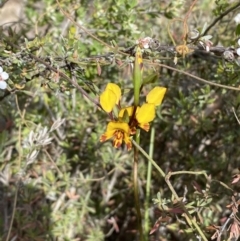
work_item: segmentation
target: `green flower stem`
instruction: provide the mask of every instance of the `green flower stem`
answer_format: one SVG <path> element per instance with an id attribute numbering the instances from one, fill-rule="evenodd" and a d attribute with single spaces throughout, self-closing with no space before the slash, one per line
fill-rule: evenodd
<path id="1" fill-rule="evenodd" d="M 148 235 L 150 227 L 149 216 L 149 207 L 150 193 L 151 181 L 152 167 L 152 163 L 150 162 L 148 162 L 147 175 L 146 192 L 145 209 L 144 224 L 144 228 L 145 240 L 149 239 L 148 238 Z M 150 143 L 149 152 L 149 157 L 151 158 L 153 157 L 154 145 L 155 129 L 153 126 L 151 129 Z"/>
<path id="2" fill-rule="evenodd" d="M 178 196 L 176 192 L 171 184 L 169 180 L 170 175 L 171 177 L 171 173 L 168 175 L 166 175 L 163 171 L 152 158 L 150 158 L 148 154 L 142 149 L 138 143 L 133 140 L 132 139 L 132 143 L 133 143 L 135 147 L 134 149 L 136 149 L 136 148 L 146 157 L 165 179 L 166 182 L 168 186 L 176 200 L 178 200 L 180 204 L 181 203 L 181 199 Z M 190 227 L 194 226 L 194 227 L 197 231 L 204 241 L 208 241 L 208 240 L 204 234 L 201 229 L 198 225 L 196 221 L 191 215 L 185 207 L 183 203 L 182 207 L 184 211 L 185 212 L 183 216 L 184 216 L 186 220 Z"/>
<path id="3" fill-rule="evenodd" d="M 139 153 L 138 148 L 134 147 L 134 156 L 133 173 L 133 181 L 134 193 L 135 205 L 137 214 L 137 218 L 138 228 L 140 236 L 140 241 L 144 241 L 142 225 L 142 221 L 141 214 L 139 197 L 138 180 L 138 159 Z M 136 137 L 136 142 L 139 143 L 140 143 L 140 130 L 137 130 Z"/>
<path id="4" fill-rule="evenodd" d="M 139 105 L 139 100 L 140 90 L 142 82 L 142 78 L 141 67 L 143 66 L 140 66 L 139 59 L 141 55 L 141 51 L 139 47 L 137 47 L 136 52 L 134 65 L 133 72 L 133 77 L 134 95 L 134 105 L 135 107 Z"/>
<path id="5" fill-rule="evenodd" d="M 165 179 L 166 175 L 163 171 L 152 158 L 149 157 L 149 156 L 141 147 L 136 141 L 132 140 L 132 142 L 137 149 L 149 160 L 155 168 L 159 171 L 163 178 L 164 177 Z"/>

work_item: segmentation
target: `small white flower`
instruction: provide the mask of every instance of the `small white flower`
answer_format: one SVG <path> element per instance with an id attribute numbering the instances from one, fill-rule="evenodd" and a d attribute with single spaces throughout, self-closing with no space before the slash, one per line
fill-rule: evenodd
<path id="1" fill-rule="evenodd" d="M 194 40 L 198 38 L 200 34 L 198 30 L 196 29 L 191 30 L 188 34 L 188 37 L 190 40 Z"/>
<path id="2" fill-rule="evenodd" d="M 0 89 L 6 89 L 7 87 L 7 83 L 4 81 L 0 81 Z"/>
<path id="3" fill-rule="evenodd" d="M 149 44 L 151 40 L 152 42 L 152 38 L 150 37 L 144 37 L 146 38 L 139 39 L 137 42 L 137 43 L 140 47 L 141 48 L 148 49 L 150 47 Z"/>
<path id="4" fill-rule="evenodd" d="M 239 13 L 235 16 L 234 21 L 237 23 L 235 24 L 239 24 L 240 22 L 240 13 Z"/>
<path id="5" fill-rule="evenodd" d="M 232 61 L 234 60 L 234 56 L 233 52 L 232 52 L 228 50 L 226 50 L 225 52 L 224 50 L 223 56 L 225 60 L 226 58 L 226 60 L 231 62 Z"/>
<path id="6" fill-rule="evenodd" d="M 7 80 L 9 78 L 9 74 L 3 71 L 3 69 L 0 65 L 0 89 L 6 89 L 7 87 L 7 83 L 4 81 Z"/>
<path id="7" fill-rule="evenodd" d="M 238 44 L 240 47 L 240 39 L 238 39 Z"/>
<path id="8" fill-rule="evenodd" d="M 236 51 L 238 55 L 239 57 L 240 55 L 240 48 L 237 48 Z"/>

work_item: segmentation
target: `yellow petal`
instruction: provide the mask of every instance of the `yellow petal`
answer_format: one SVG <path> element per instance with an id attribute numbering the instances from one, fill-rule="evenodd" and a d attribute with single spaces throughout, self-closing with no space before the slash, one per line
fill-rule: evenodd
<path id="1" fill-rule="evenodd" d="M 129 117 L 131 117 L 133 113 L 134 107 L 135 106 L 130 106 L 128 107 L 122 108 L 119 113 L 119 117 L 122 118 L 126 109 L 127 112 Z"/>
<path id="2" fill-rule="evenodd" d="M 108 127 L 107 125 L 107 129 L 106 131 L 102 136 L 101 134 L 100 141 L 101 142 L 103 142 L 113 137 L 114 135 L 114 133 L 116 130 L 110 126 L 113 125 L 109 123 L 113 123 L 114 122 L 109 122 Z"/>
<path id="3" fill-rule="evenodd" d="M 148 132 L 150 128 L 150 127 L 149 123 L 143 123 L 141 124 L 140 122 L 139 127 L 140 127 L 146 131 Z"/>
<path id="4" fill-rule="evenodd" d="M 116 103 L 117 98 L 114 92 L 110 90 L 105 90 L 100 96 L 100 105 L 102 106 L 103 110 L 107 112 L 108 113 L 112 111 Z"/>
<path id="5" fill-rule="evenodd" d="M 162 101 L 167 89 L 164 87 L 156 87 L 154 88 L 150 91 L 146 97 L 146 102 L 150 104 L 154 104 L 156 106 L 160 105 L 162 102 Z"/>
<path id="6" fill-rule="evenodd" d="M 119 122 L 109 122 L 107 127 L 107 131 L 111 132 L 112 131 L 120 130 L 128 134 L 129 134 L 130 129 L 128 124 L 127 123 Z"/>
<path id="7" fill-rule="evenodd" d="M 111 90 L 116 96 L 116 104 L 118 104 L 121 97 L 121 90 L 119 86 L 113 83 L 108 83 L 105 90 Z"/>
<path id="8" fill-rule="evenodd" d="M 127 150 L 131 150 L 132 146 L 132 143 L 130 138 L 129 135 L 124 135 L 124 141 L 127 146 Z"/>
<path id="9" fill-rule="evenodd" d="M 124 132 L 123 132 L 119 130 L 116 130 L 114 134 L 113 145 L 115 148 L 119 148 L 122 144 L 124 136 Z"/>
<path id="10" fill-rule="evenodd" d="M 111 138 L 113 138 L 113 146 L 117 148 L 121 146 L 123 141 L 126 143 L 128 151 L 129 150 L 132 148 L 132 145 L 130 137 L 130 128 L 128 124 L 127 123 L 117 122 L 109 122 L 107 126 L 107 131 L 100 137 L 100 141 L 103 142 Z"/>
<path id="11" fill-rule="evenodd" d="M 138 123 L 142 124 L 150 122 L 155 118 L 155 106 L 154 104 L 150 104 L 146 103 L 142 105 L 138 110 L 136 114 L 136 118 L 138 122 Z"/>

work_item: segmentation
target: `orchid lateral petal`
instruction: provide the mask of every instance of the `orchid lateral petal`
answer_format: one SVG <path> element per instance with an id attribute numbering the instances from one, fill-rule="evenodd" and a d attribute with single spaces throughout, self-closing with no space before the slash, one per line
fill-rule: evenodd
<path id="1" fill-rule="evenodd" d="M 128 107 L 122 108 L 119 113 L 119 117 L 122 118 L 124 116 L 124 112 L 127 111 L 129 117 L 131 117 L 133 113 L 134 107 L 135 106 L 130 106 Z"/>
<path id="2" fill-rule="evenodd" d="M 138 123 L 142 124 L 150 122 L 155 118 L 155 106 L 154 104 L 150 104 L 146 103 L 142 105 L 138 110 L 136 114 L 136 118 L 138 122 Z"/>
<path id="3" fill-rule="evenodd" d="M 164 87 L 156 87 L 154 88 L 150 91 L 146 97 L 146 102 L 150 104 L 155 104 L 153 105 L 157 106 L 161 104 L 167 89 Z"/>

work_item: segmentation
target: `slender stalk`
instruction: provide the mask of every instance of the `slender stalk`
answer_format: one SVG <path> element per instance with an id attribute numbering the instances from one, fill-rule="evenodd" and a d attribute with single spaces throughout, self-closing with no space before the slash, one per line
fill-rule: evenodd
<path id="1" fill-rule="evenodd" d="M 15 215 L 17 203 L 19 188 L 19 187 L 20 177 L 16 186 L 15 196 L 14 197 L 13 208 L 10 222 L 7 234 L 6 241 L 8 241 L 10 240 L 11 232 Z M 19 169 L 20 169 L 23 152 L 21 146 L 21 141 L 22 125 L 19 125 L 18 136 L 18 145 L 19 159 L 18 157 L 19 163 L 18 162 Z M 22 114 L 21 111 L 19 107 L 18 98 L 16 94 L 15 97 L 15 98 L 18 111 L 21 118 L 22 123 L 24 123 L 25 109 L 24 110 Z"/>
<path id="2" fill-rule="evenodd" d="M 142 225 L 142 221 L 141 214 L 139 197 L 138 180 L 138 159 L 139 153 L 138 148 L 134 147 L 134 153 L 133 174 L 133 180 L 134 194 L 135 204 L 137 216 L 137 221 L 140 238 L 141 241 L 144 241 Z M 137 47 L 136 51 L 134 64 L 133 69 L 133 76 L 134 96 L 134 112 L 132 116 L 134 118 L 136 109 L 139 104 L 139 99 L 140 89 L 142 81 L 142 74 L 141 70 L 142 64 L 142 58 L 141 51 L 139 47 Z M 140 144 L 140 130 L 137 130 L 136 135 L 136 143 Z M 132 121 L 133 120 L 130 120 L 130 126 Z"/>
<path id="3" fill-rule="evenodd" d="M 6 239 L 6 241 L 9 241 L 10 239 L 11 232 L 14 219 L 16 210 L 17 201 L 18 197 L 19 185 L 17 185 L 14 198 L 13 209 L 10 222 L 8 231 Z"/>
<path id="4" fill-rule="evenodd" d="M 159 171 L 163 178 L 164 177 L 165 179 L 166 175 L 163 171 L 152 158 L 149 157 L 149 156 L 141 147 L 136 141 L 132 140 L 132 142 L 137 149 L 149 160 L 155 168 Z"/>
<path id="5" fill-rule="evenodd" d="M 141 241 L 144 241 L 142 225 L 141 211 L 140 206 L 139 196 L 138 179 L 138 161 L 139 153 L 138 148 L 134 147 L 134 155 L 133 172 L 133 178 L 134 194 L 135 204 L 137 215 L 137 219 L 138 227 L 140 238 Z M 136 142 L 140 143 L 140 130 L 137 130 L 136 137 Z"/>
<path id="6" fill-rule="evenodd" d="M 152 168 L 152 163 L 150 162 L 148 162 L 147 175 L 146 191 L 145 208 L 144 225 L 144 230 L 145 240 L 147 240 L 149 231 L 149 224 L 150 226 L 149 217 L 149 209 L 150 193 Z M 151 129 L 150 143 L 149 152 L 149 157 L 151 158 L 153 157 L 154 145 L 155 129 L 153 126 Z"/>

